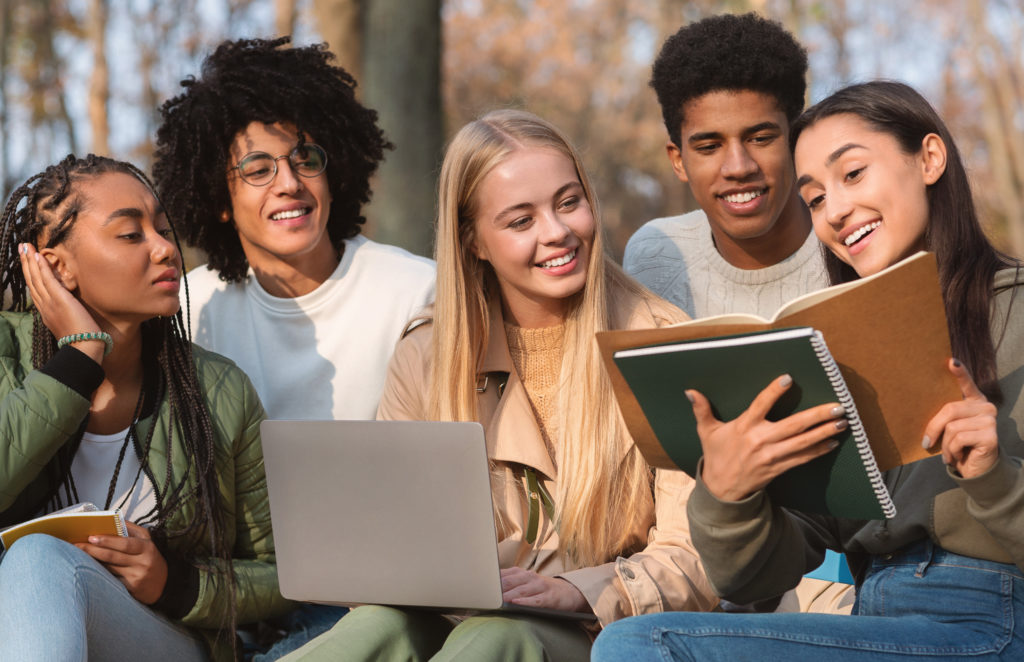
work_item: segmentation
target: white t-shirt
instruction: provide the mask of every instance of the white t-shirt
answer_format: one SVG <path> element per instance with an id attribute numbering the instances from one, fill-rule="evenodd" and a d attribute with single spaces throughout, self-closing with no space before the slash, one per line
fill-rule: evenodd
<path id="1" fill-rule="evenodd" d="M 266 293 L 250 270 L 247 282 L 231 285 L 220 280 L 217 273 L 201 266 L 188 274 L 193 342 L 232 359 L 249 375 L 271 419 L 374 419 L 384 382 L 387 363 L 407 322 L 434 299 L 435 262 L 393 246 L 383 245 L 359 236 L 346 240 L 341 262 L 329 278 L 314 291 L 296 298 L 279 298 Z"/>
<path id="2" fill-rule="evenodd" d="M 625 271 L 660 296 L 680 307 L 694 319 L 729 313 L 752 313 L 768 319 L 784 304 L 799 296 L 829 286 L 819 243 L 812 231 L 797 251 L 777 264 L 758 269 L 741 269 L 730 264 L 721 256 L 714 244 L 710 227 L 704 212 L 698 210 L 684 215 L 655 219 L 642 226 L 630 239 L 625 250 L 623 265 Z"/>
<path id="3" fill-rule="evenodd" d="M 119 454 L 124 444 L 128 429 L 113 434 L 102 435 L 85 432 L 80 445 L 72 460 L 71 473 L 80 502 L 91 502 L 102 510 L 105 505 L 109 487 Z M 133 445 L 129 442 L 119 473 L 110 508 L 120 507 L 126 521 L 136 522 L 151 512 L 156 504 L 155 493 L 151 482 L 145 472 L 140 472 L 140 462 Z"/>

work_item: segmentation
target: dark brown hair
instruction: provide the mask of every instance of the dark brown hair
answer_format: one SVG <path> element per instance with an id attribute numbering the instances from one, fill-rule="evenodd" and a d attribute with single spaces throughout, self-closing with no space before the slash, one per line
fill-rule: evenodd
<path id="1" fill-rule="evenodd" d="M 998 269 L 1017 265 L 1016 261 L 996 250 L 987 239 L 979 221 L 965 167 L 951 133 L 927 100 L 911 87 L 895 81 L 873 81 L 844 88 L 805 111 L 791 126 L 791 146 L 795 146 L 803 130 L 828 117 L 841 114 L 854 114 L 875 130 L 893 137 L 908 156 L 920 152 L 925 135 L 936 134 L 944 141 L 947 151 L 946 171 L 926 191 L 929 219 L 925 234 L 925 247 L 936 255 L 953 353 L 967 366 L 979 388 L 993 403 L 1001 400 L 995 361 L 995 350 L 990 331 L 990 310 L 993 277 Z M 823 248 L 828 275 L 832 285 L 857 279 L 857 273 L 828 250 Z"/>

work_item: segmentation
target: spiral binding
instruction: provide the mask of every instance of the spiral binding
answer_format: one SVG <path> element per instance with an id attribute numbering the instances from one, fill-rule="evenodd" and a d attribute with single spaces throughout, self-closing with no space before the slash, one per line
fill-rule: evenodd
<path id="1" fill-rule="evenodd" d="M 128 534 L 123 514 L 120 509 L 114 509 L 114 519 L 118 535 L 122 537 L 128 537 Z"/>
<path id="2" fill-rule="evenodd" d="M 846 414 L 853 437 L 873 490 L 886 518 L 891 520 L 896 514 L 896 509 L 875 459 L 853 399 L 837 364 L 828 349 L 822 333 L 816 330 L 811 338 L 812 346 Z"/>

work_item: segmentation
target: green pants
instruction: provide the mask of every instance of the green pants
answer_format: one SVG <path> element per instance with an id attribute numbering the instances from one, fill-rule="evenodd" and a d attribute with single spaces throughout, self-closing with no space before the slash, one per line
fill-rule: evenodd
<path id="1" fill-rule="evenodd" d="M 586 631 L 576 622 L 522 615 L 490 614 L 475 616 L 456 624 L 437 613 L 378 606 L 362 606 L 351 611 L 330 630 L 281 660 L 287 661 L 302 660 L 345 662 L 369 660 L 387 662 L 449 661 L 496 662 L 588 661 L 592 642 Z"/>

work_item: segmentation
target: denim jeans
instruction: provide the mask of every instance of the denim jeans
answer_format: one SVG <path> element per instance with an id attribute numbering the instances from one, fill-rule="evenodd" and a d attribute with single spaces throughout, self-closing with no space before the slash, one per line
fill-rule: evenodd
<path id="1" fill-rule="evenodd" d="M 33 534 L 20 539 L 0 558 L 0 661 L 16 660 L 20 662 L 135 660 L 178 662 L 209 660 L 206 644 L 188 629 L 172 622 L 132 597 L 124 585 L 104 567 L 77 547 L 47 535 Z"/>
<path id="2" fill-rule="evenodd" d="M 265 650 L 256 650 L 251 656 L 245 655 L 252 662 L 272 662 L 301 647 L 321 634 L 331 629 L 349 610 L 345 607 L 303 603 L 295 610 L 285 616 L 275 620 L 272 624 L 283 630 L 284 635 Z"/>
<path id="3" fill-rule="evenodd" d="M 624 619 L 607 627 L 596 640 L 592 662 L 631 661 L 669 661 L 816 660 L 865 662 L 927 660 L 931 662 L 973 660 L 1024 660 L 1024 575 L 1017 567 L 953 554 L 926 542 L 913 545 L 899 554 L 876 557 L 858 594 L 853 616 L 822 614 L 781 613 L 773 614 L 663 613 Z"/>

